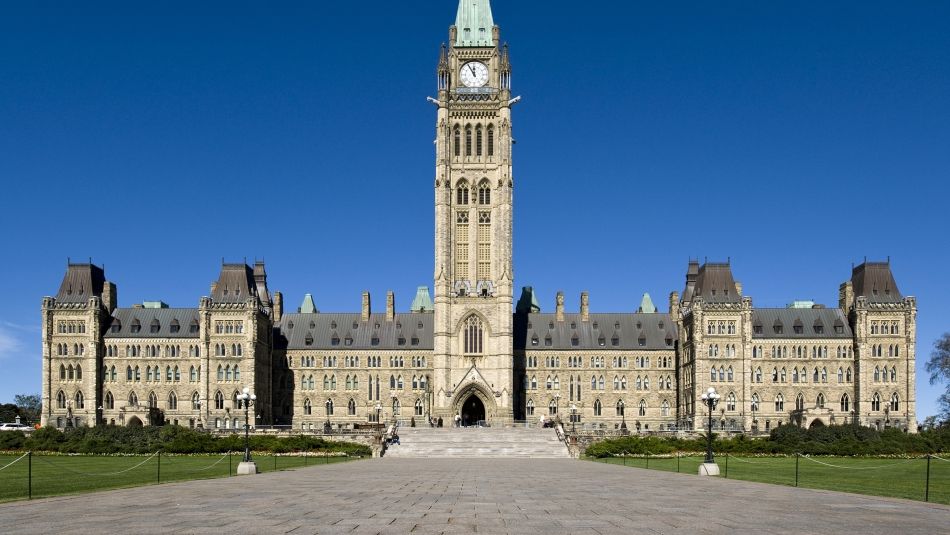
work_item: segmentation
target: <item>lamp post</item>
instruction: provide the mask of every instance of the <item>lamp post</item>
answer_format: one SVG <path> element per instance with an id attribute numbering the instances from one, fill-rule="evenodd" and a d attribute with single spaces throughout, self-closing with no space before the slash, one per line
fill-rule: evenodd
<path id="1" fill-rule="evenodd" d="M 331 406 L 331 400 L 328 399 L 325 403 L 326 423 L 325 421 L 324 430 L 325 434 L 330 434 L 332 428 L 330 420 Z"/>
<path id="2" fill-rule="evenodd" d="M 575 404 L 572 403 L 571 408 L 571 416 L 572 430 L 572 434 L 574 434 L 576 430 L 575 426 L 576 420 L 576 412 L 577 408 Z"/>
<path id="3" fill-rule="evenodd" d="M 238 466 L 237 475 L 249 475 L 258 473 L 257 466 L 253 461 L 251 457 L 249 441 L 249 412 L 250 408 L 256 401 L 256 395 L 251 393 L 249 388 L 245 386 L 242 393 L 237 396 L 238 406 L 239 409 L 243 408 L 245 416 L 245 452 L 243 460 Z"/>
<path id="4" fill-rule="evenodd" d="M 620 428 L 621 431 L 626 432 L 627 428 L 625 421 L 625 404 L 622 399 L 621 401 L 620 399 L 619 404 L 620 410 L 622 418 L 622 422 Z"/>
<path id="5" fill-rule="evenodd" d="M 710 387 L 700 398 L 704 405 L 708 406 L 709 412 L 707 431 L 707 450 L 706 457 L 703 464 L 699 468 L 699 475 L 718 475 L 719 471 L 718 467 L 715 463 L 712 450 L 713 430 L 713 412 L 721 396 L 716 392 L 714 387 Z"/>
<path id="6" fill-rule="evenodd" d="M 555 397 L 555 403 L 556 401 L 555 410 L 555 418 L 560 421 L 559 408 L 559 402 L 560 394 L 556 392 Z"/>

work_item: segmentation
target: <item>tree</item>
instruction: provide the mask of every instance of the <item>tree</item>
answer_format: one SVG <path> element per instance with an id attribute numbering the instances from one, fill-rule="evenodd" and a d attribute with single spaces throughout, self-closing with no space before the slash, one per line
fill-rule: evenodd
<path id="1" fill-rule="evenodd" d="M 941 412 L 941 418 L 945 421 L 950 420 L 950 333 L 945 333 L 942 337 L 937 340 L 934 345 L 934 349 L 928 362 L 926 368 L 930 374 L 930 383 L 935 384 L 942 382 L 946 383 L 946 388 L 943 394 L 938 398 L 938 402 Z"/>
<path id="2" fill-rule="evenodd" d="M 35 423 L 40 420 L 41 410 L 41 398 L 39 394 L 20 394 L 15 396 L 14 400 L 19 409 L 20 416 L 23 423 Z"/>

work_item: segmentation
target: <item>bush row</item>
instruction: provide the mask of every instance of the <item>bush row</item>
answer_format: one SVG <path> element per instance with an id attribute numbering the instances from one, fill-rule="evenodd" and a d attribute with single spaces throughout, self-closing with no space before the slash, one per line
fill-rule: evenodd
<path id="1" fill-rule="evenodd" d="M 145 454 L 161 450 L 168 453 L 224 453 L 230 451 L 244 451 L 244 437 L 240 435 L 217 436 L 178 426 L 142 427 L 96 426 L 75 428 L 64 432 L 52 427 L 38 429 L 28 436 L 18 432 L 0 432 L 0 450 L 24 450 L 69 453 L 96 454 Z M 372 451 L 369 447 L 355 443 L 327 441 L 321 438 L 304 436 L 280 437 L 279 436 L 250 436 L 250 447 L 255 451 L 278 453 L 303 452 L 329 452 L 339 454 L 370 456 Z"/>
<path id="2" fill-rule="evenodd" d="M 775 427 L 768 438 L 751 438 L 741 435 L 715 440 L 714 451 L 738 454 L 764 454 L 787 455 L 798 453 L 811 455 L 860 456 L 871 455 L 917 455 L 950 452 L 950 426 L 927 430 L 914 434 L 908 434 L 896 429 L 877 430 L 870 428 L 850 425 L 819 427 L 807 430 L 793 425 Z M 590 445 L 586 451 L 586 455 L 599 458 L 627 454 L 642 455 L 706 451 L 706 437 L 688 438 L 648 436 L 628 436 L 608 439 Z"/>

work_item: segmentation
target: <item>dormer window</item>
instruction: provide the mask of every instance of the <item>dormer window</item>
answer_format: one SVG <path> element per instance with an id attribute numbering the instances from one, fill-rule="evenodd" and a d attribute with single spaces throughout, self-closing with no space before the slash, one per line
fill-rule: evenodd
<path id="1" fill-rule="evenodd" d="M 340 344 L 340 338 L 338 337 L 332 337 L 331 340 L 331 346 L 339 346 Z"/>
<path id="2" fill-rule="evenodd" d="M 763 329 L 762 325 L 758 324 L 757 324 L 753 326 L 753 330 L 754 334 L 761 334 L 763 333 Z"/>
<path id="3" fill-rule="evenodd" d="M 662 321 L 658 323 L 658 329 L 663 330 L 665 325 Z"/>
<path id="4" fill-rule="evenodd" d="M 793 325 L 794 334 L 803 334 L 803 326 L 799 325 L 795 325 L 794 327 Z"/>
<path id="5" fill-rule="evenodd" d="M 132 324 L 130 330 L 131 333 L 139 333 L 141 330 L 141 324 L 138 319 L 135 319 Z"/>
<path id="6" fill-rule="evenodd" d="M 819 324 L 815 324 L 817 325 L 814 325 L 814 330 L 816 334 L 823 334 L 824 332 L 824 330 L 823 325 Z"/>
<path id="7" fill-rule="evenodd" d="M 112 333 L 119 333 L 121 330 L 121 323 L 117 320 L 115 320 L 112 325 L 110 329 Z"/>
<path id="8" fill-rule="evenodd" d="M 835 325 L 835 330 L 836 334 L 843 334 L 844 332 L 844 327 L 840 325 L 836 326 Z"/>
<path id="9" fill-rule="evenodd" d="M 414 346 L 418 346 L 420 342 L 418 337 L 412 337 L 410 341 L 411 345 Z"/>
<path id="10" fill-rule="evenodd" d="M 199 324 L 197 320 L 193 320 L 190 325 L 189 330 L 189 332 L 193 334 L 199 332 Z"/>
<path id="11" fill-rule="evenodd" d="M 380 340 L 378 337 L 375 337 L 371 338 L 371 345 L 374 346 L 378 346 L 380 342 Z"/>
<path id="12" fill-rule="evenodd" d="M 575 335 L 574 335 L 571 340 L 571 345 L 576 347 L 577 346 L 579 345 L 579 338 Z"/>
<path id="13" fill-rule="evenodd" d="M 606 345 L 606 341 L 605 337 L 601 336 L 598 340 L 598 345 L 601 347 L 605 347 Z"/>
<path id="14" fill-rule="evenodd" d="M 576 322 L 571 322 L 570 327 L 571 325 L 571 329 L 576 329 Z"/>
<path id="15" fill-rule="evenodd" d="M 397 341 L 397 344 L 400 346 L 405 346 L 406 344 L 406 338 L 402 337 L 399 337 Z"/>
<path id="16" fill-rule="evenodd" d="M 598 323 L 599 322 L 594 322 L 592 325 L 593 329 L 597 330 L 599 328 Z"/>
<path id="17" fill-rule="evenodd" d="M 331 321 L 330 328 L 333 329 L 337 329 L 338 327 L 337 323 L 334 320 L 332 323 Z"/>
<path id="18" fill-rule="evenodd" d="M 665 341 L 667 346 L 672 346 L 673 342 L 672 338 L 668 337 L 667 337 Z"/>
<path id="19" fill-rule="evenodd" d="M 314 322 L 312 320 L 309 325 L 310 329 L 315 329 L 316 326 Z"/>
<path id="20" fill-rule="evenodd" d="M 531 345 L 534 346 L 538 346 L 539 344 L 539 339 L 537 336 L 533 336 L 531 340 Z"/>
<path id="21" fill-rule="evenodd" d="M 545 339 L 545 345 L 546 347 L 550 347 L 553 345 L 553 341 L 551 337 L 549 336 L 548 335 Z"/>
<path id="22" fill-rule="evenodd" d="M 645 347 L 646 345 L 646 338 L 642 337 L 641 336 L 638 340 L 638 345 L 641 347 Z"/>
<path id="23" fill-rule="evenodd" d="M 783 326 L 779 324 L 777 324 L 773 326 L 774 333 L 777 334 L 783 334 Z"/>
<path id="24" fill-rule="evenodd" d="M 312 346 L 314 342 L 314 337 L 313 339 L 312 335 L 308 334 L 305 339 L 305 345 L 308 346 Z"/>
<path id="25" fill-rule="evenodd" d="M 174 319 L 170 326 L 170 332 L 172 333 L 176 333 L 180 332 L 180 325 L 178 321 Z"/>
<path id="26" fill-rule="evenodd" d="M 615 347 L 619 346 L 620 345 L 620 341 L 619 337 L 615 336 L 611 339 L 611 345 Z"/>
<path id="27" fill-rule="evenodd" d="M 353 322 L 352 327 L 354 329 L 358 329 L 359 327 L 359 326 L 358 322 Z"/>
<path id="28" fill-rule="evenodd" d="M 353 344 L 353 339 L 350 337 L 346 337 L 344 341 L 345 346 L 352 346 Z"/>

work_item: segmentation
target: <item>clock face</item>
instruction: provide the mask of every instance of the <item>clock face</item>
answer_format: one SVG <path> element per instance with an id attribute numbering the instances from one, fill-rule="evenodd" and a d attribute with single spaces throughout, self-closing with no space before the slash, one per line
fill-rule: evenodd
<path id="1" fill-rule="evenodd" d="M 473 88 L 476 87 L 482 87 L 487 84 L 489 76 L 488 68 L 484 63 L 473 61 L 462 66 L 460 76 L 460 81 L 467 87 Z"/>

